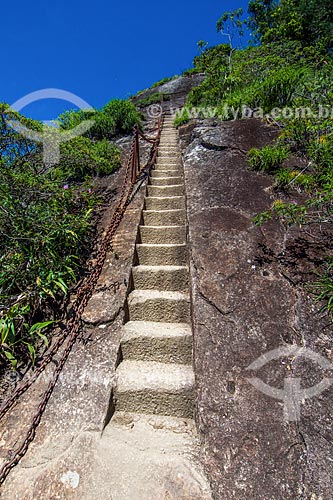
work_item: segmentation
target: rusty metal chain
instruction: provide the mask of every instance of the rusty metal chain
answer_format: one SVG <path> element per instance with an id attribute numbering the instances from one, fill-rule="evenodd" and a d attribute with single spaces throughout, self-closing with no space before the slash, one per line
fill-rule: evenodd
<path id="1" fill-rule="evenodd" d="M 81 327 L 81 316 L 94 291 L 101 273 L 108 252 L 111 247 L 113 238 L 136 191 L 133 193 L 136 182 L 142 178 L 142 174 L 148 175 L 156 160 L 162 127 L 163 118 L 158 121 L 157 136 L 153 139 L 144 139 L 153 144 L 148 162 L 141 171 L 137 172 L 137 167 L 139 148 L 139 135 L 145 138 L 143 133 L 139 133 L 138 127 L 134 128 L 133 140 L 123 181 L 120 192 L 119 200 L 112 217 L 111 222 L 103 239 L 93 270 L 87 279 L 79 289 L 76 299 L 72 307 L 72 315 L 67 324 L 66 329 L 54 345 L 41 364 L 35 371 L 28 381 L 18 388 L 10 399 L 0 408 L 0 419 L 9 411 L 18 399 L 35 381 L 54 357 L 65 342 L 66 346 L 57 363 L 56 368 L 29 427 L 24 440 L 11 459 L 7 461 L 0 470 L 0 487 L 10 472 L 18 463 L 26 453 L 35 436 L 37 429 L 63 368 L 76 341 Z"/>

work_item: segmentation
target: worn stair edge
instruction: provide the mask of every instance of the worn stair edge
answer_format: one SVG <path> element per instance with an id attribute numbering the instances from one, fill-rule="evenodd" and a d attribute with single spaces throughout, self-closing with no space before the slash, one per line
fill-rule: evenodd
<path id="1" fill-rule="evenodd" d="M 152 178 L 161 177 L 165 177 L 169 175 L 175 177 L 182 177 L 183 182 L 184 180 L 183 172 L 181 168 L 177 169 L 166 169 L 158 168 L 160 169 L 155 169 L 151 171 L 151 173 L 150 177 Z"/>
<path id="2" fill-rule="evenodd" d="M 133 290 L 128 297 L 128 302 L 129 320 L 134 321 L 143 321 L 166 322 L 170 323 L 177 322 L 190 322 L 190 301 L 189 294 L 181 292 L 173 291 L 143 290 Z"/>
<path id="3" fill-rule="evenodd" d="M 124 334 L 121 343 L 122 356 L 124 360 L 136 360 L 155 361 L 165 363 L 186 364 L 191 365 L 192 361 L 192 332 L 189 325 L 180 323 L 159 323 L 138 321 L 140 322 L 128 322 L 124 327 Z"/>
<path id="4" fill-rule="evenodd" d="M 186 221 L 186 215 L 184 209 L 171 209 L 167 210 L 143 210 L 142 216 L 144 225 L 153 226 L 160 226 L 185 225 Z"/>
<path id="5" fill-rule="evenodd" d="M 138 263 L 142 265 L 161 266 L 165 265 L 174 266 L 181 266 L 187 263 L 187 244 L 136 244 L 136 251 L 138 259 Z"/>
<path id="6" fill-rule="evenodd" d="M 169 364 L 150 361 L 132 361 L 126 360 L 121 363 L 117 369 L 115 395 L 117 411 L 121 411 L 158 414 L 170 416 L 189 418 L 193 417 L 194 409 L 194 391 L 195 385 L 193 369 L 191 365 Z"/>
<path id="7" fill-rule="evenodd" d="M 164 210 L 181 209 L 185 209 L 185 196 L 174 196 L 172 197 L 145 197 L 145 210 Z"/>
<path id="8" fill-rule="evenodd" d="M 186 292 L 189 288 L 189 270 L 188 266 L 163 265 L 164 266 L 146 265 L 139 265 L 132 268 L 132 272 L 134 287 L 136 289 L 149 289 Z"/>
<path id="9" fill-rule="evenodd" d="M 181 196 L 185 195 L 185 189 L 184 184 L 179 184 L 181 185 L 163 186 L 155 186 L 149 185 L 147 186 L 147 190 L 148 196 L 159 196 L 163 197 L 172 196 Z"/>
<path id="10" fill-rule="evenodd" d="M 159 244 L 170 243 L 179 243 L 177 244 L 185 243 L 186 239 L 186 228 L 184 225 L 164 226 L 152 226 L 146 225 L 144 226 L 140 225 L 139 228 L 139 238 L 142 243 L 155 243 Z"/>
<path id="11" fill-rule="evenodd" d="M 150 185 L 163 186 L 175 185 L 182 184 L 184 181 L 183 177 L 179 176 L 174 176 L 168 175 L 164 177 L 150 177 L 149 182 Z"/>

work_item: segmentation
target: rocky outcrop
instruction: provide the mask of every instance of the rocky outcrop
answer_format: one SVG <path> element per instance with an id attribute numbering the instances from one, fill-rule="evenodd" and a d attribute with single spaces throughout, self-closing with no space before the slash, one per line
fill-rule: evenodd
<path id="1" fill-rule="evenodd" d="M 195 367 L 198 389 L 197 419 L 203 445 L 206 466 L 211 480 L 216 500 L 315 500 L 332 498 L 332 387 L 301 405 L 300 421 L 287 421 L 284 417 L 284 403 L 257 390 L 247 379 L 255 376 L 271 386 L 282 389 L 287 378 L 300 377 L 302 387 L 310 387 L 321 381 L 327 373 L 314 362 L 301 357 L 272 360 L 257 371 L 247 371 L 247 367 L 265 353 L 282 346 L 298 345 L 306 347 L 332 361 L 331 327 L 321 315 L 304 288 L 299 285 L 305 267 L 313 269 L 313 262 L 308 258 L 305 245 L 299 242 L 299 234 L 294 230 L 287 232 L 278 224 L 271 222 L 259 228 L 252 224 L 254 214 L 271 207 L 271 177 L 252 172 L 247 168 L 246 153 L 252 147 L 260 147 L 272 141 L 276 135 L 275 130 L 256 120 L 223 123 L 208 120 L 181 128 L 185 170 L 191 263 Z M 297 258 L 291 258 L 291 248 L 300 250 Z"/>
<path id="2" fill-rule="evenodd" d="M 133 102 L 135 103 L 152 95 L 158 93 L 165 94 L 170 96 L 170 100 L 165 102 L 162 107 L 167 110 L 171 107 L 171 108 L 175 108 L 182 107 L 185 103 L 186 98 L 188 94 L 192 88 L 198 86 L 205 78 L 203 74 L 194 74 L 190 76 L 184 76 L 176 77 L 171 80 L 170 81 L 153 88 L 147 89 L 139 93 L 137 96 L 133 97 Z"/>

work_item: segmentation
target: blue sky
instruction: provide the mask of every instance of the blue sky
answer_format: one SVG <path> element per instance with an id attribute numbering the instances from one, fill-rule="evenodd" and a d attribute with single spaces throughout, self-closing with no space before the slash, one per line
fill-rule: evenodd
<path id="1" fill-rule="evenodd" d="M 136 1 L 132 0 L 50 0 L 19 0 L 4 2 L 1 7 L 2 61 L 2 77 L 0 81 L 0 100 L 11 104 L 31 92 L 47 88 L 58 88 L 76 94 L 97 109 L 113 98 L 125 98 L 141 89 L 149 87 L 152 83 L 165 77 L 180 73 L 189 67 L 197 51 L 196 42 L 202 39 L 213 45 L 226 42 L 226 38 L 216 33 L 215 25 L 222 12 L 242 6 L 246 10 L 248 1 L 242 0 L 219 1 L 215 0 L 169 0 L 166 4 L 150 0 Z M 27 106 L 21 113 L 37 119 L 51 120 L 64 110 L 74 106 L 63 101 L 46 99 Z"/>

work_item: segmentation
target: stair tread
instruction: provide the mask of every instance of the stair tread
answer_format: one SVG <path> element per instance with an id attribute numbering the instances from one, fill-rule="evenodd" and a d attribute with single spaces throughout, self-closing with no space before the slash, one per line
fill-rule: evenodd
<path id="1" fill-rule="evenodd" d="M 157 177 L 159 178 L 152 178 L 152 180 L 154 180 L 155 183 L 156 179 L 159 183 L 161 181 L 167 180 L 182 179 L 182 176 L 178 175 L 177 176 L 173 176 L 169 175 L 171 176 Z"/>
<path id="2" fill-rule="evenodd" d="M 129 294 L 128 301 L 133 304 L 144 302 L 150 299 L 162 299 L 178 301 L 189 300 L 189 293 L 186 293 L 177 291 L 173 291 L 155 290 L 149 289 L 147 290 L 143 289 L 141 290 L 134 290 Z"/>
<path id="3" fill-rule="evenodd" d="M 126 392 L 133 392 L 147 390 L 153 390 L 157 392 L 175 392 L 185 390 L 194 387 L 194 373 L 191 365 L 172 364 L 162 363 L 154 361 L 124 360 L 118 367 L 116 372 L 117 380 L 117 393 Z"/>
<path id="4" fill-rule="evenodd" d="M 185 225 L 183 224 L 181 225 L 167 225 L 161 226 L 163 225 L 158 226 L 154 225 L 141 225 L 139 226 L 140 228 L 151 229 L 161 230 L 162 231 L 167 228 L 170 229 L 185 228 Z"/>
<path id="5" fill-rule="evenodd" d="M 142 337 L 152 337 L 156 338 L 192 336 L 192 332 L 191 328 L 188 324 L 184 323 L 168 323 L 160 322 L 138 321 L 130 321 L 124 325 L 124 335 L 121 342 L 125 342 L 133 338 Z"/>
<path id="6" fill-rule="evenodd" d="M 186 243 L 174 243 L 176 244 L 170 243 L 139 243 L 135 246 L 140 247 L 159 248 L 164 248 L 181 247 L 185 247 L 187 246 Z"/>
<path id="7" fill-rule="evenodd" d="M 144 213 L 170 213 L 181 212 L 185 212 L 185 209 L 171 209 L 155 210 L 151 210 L 147 209 L 149 210 L 143 210 Z M 173 227 L 175 227 L 174 225 Z"/>
<path id="8" fill-rule="evenodd" d="M 178 195 L 174 196 L 164 196 L 160 197 L 152 196 L 146 196 L 145 199 L 156 200 L 167 200 L 172 199 L 170 200 L 179 199 L 185 199 L 185 196 L 183 195 Z"/>
<path id="9" fill-rule="evenodd" d="M 151 271 L 155 271 L 157 272 L 162 270 L 165 271 L 173 271 L 186 269 L 186 270 L 190 269 L 185 265 L 136 265 L 138 266 L 133 266 L 132 270 L 137 270 L 138 272 Z"/>

